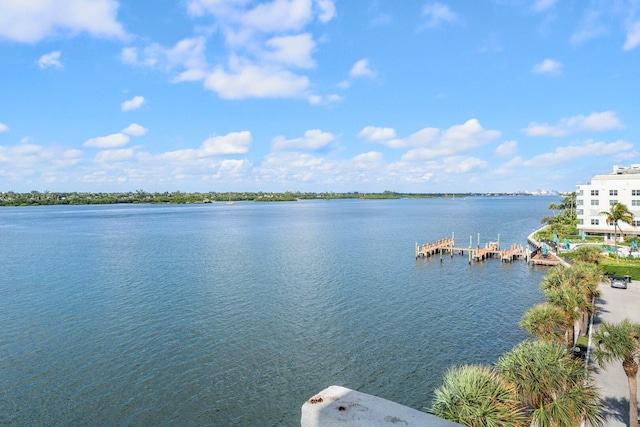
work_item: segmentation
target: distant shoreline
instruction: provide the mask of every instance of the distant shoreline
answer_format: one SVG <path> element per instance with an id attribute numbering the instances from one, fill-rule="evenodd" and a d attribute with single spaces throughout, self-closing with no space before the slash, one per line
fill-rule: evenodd
<path id="1" fill-rule="evenodd" d="M 506 196 L 533 196 L 537 194 L 520 192 L 512 193 L 402 193 L 387 191 L 379 193 L 351 192 L 342 193 L 328 192 L 212 192 L 205 193 L 199 192 L 190 193 L 176 192 L 151 193 L 139 190 L 135 192 L 105 193 L 79 192 L 42 192 L 34 191 L 27 193 L 5 192 L 0 193 L 0 206 L 28 206 L 61 205 L 119 204 L 201 204 L 205 203 L 237 201 L 278 202 L 305 200 L 360 199 L 376 200 L 381 199 L 430 198 L 452 198 Z M 542 194 L 547 196 L 556 194 Z"/>

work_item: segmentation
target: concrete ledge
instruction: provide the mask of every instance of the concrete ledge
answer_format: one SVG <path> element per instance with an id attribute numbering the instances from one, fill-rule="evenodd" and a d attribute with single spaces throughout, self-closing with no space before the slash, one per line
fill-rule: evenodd
<path id="1" fill-rule="evenodd" d="M 410 427 L 452 427 L 460 425 L 388 400 L 338 386 L 330 386 L 308 400 L 302 407 L 301 427 L 389 427 L 393 426 Z"/>

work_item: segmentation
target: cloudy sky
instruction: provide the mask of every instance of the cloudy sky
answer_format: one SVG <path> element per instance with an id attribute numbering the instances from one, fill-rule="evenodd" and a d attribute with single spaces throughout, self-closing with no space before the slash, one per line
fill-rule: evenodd
<path id="1" fill-rule="evenodd" d="M 455 192 L 573 190 L 596 174 L 609 173 L 614 165 L 640 164 L 640 0 L 424 0 L 0 0 L 0 191 L 287 191 L 354 191 Z"/>

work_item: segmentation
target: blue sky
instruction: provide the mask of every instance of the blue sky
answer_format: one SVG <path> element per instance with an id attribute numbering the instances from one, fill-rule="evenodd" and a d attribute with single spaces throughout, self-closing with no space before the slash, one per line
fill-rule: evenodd
<path id="1" fill-rule="evenodd" d="M 480 192 L 555 190 L 570 191 L 596 174 L 609 173 L 614 165 L 640 164 L 640 0 L 479 0 L 473 1 L 351 0 L 0 0 L 0 191 L 245 191 Z"/>

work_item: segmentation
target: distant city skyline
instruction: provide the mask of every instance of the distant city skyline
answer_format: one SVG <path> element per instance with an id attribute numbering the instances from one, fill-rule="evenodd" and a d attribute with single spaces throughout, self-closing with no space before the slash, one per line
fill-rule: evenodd
<path id="1" fill-rule="evenodd" d="M 596 175 L 610 173 L 613 166 L 639 163 L 640 118 L 640 2 L 636 0 L 565 2 L 554 0 L 483 0 L 467 3 L 450 1 L 240 0 L 76 0 L 33 2 L 0 1 L 0 191 L 66 191 L 123 192 L 136 190 L 201 192 L 252 191 L 452 193 L 573 191 Z"/>

